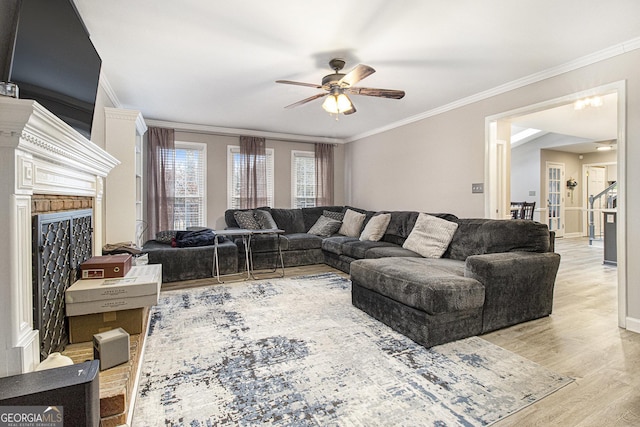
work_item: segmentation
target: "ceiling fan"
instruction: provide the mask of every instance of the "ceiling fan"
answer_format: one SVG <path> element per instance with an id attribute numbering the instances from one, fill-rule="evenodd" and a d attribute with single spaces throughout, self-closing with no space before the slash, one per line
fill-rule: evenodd
<path id="1" fill-rule="evenodd" d="M 330 67 L 335 71 L 335 73 L 324 76 L 321 85 L 309 83 L 298 82 L 286 80 L 277 80 L 276 83 L 296 85 L 316 88 L 317 89 L 324 89 L 327 93 L 320 93 L 286 106 L 287 109 L 296 107 L 320 98 L 326 97 L 322 107 L 331 114 L 353 114 L 357 110 L 347 95 L 359 95 L 370 96 L 394 99 L 400 99 L 404 97 L 405 92 L 400 90 L 396 90 L 373 88 L 357 87 L 353 86 L 376 71 L 368 65 L 359 64 L 347 74 L 340 73 L 345 64 L 344 60 L 336 58 L 329 62 Z"/>

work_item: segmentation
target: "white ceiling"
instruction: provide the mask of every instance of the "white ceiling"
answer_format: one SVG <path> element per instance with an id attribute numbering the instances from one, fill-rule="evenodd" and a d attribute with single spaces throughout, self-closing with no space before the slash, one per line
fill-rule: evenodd
<path id="1" fill-rule="evenodd" d="M 574 102 L 556 107 L 528 114 L 511 119 L 512 127 L 512 136 L 527 129 L 540 130 L 541 132 L 533 134 L 529 137 L 517 142 L 512 142 L 512 148 L 538 138 L 545 137 L 545 141 L 539 141 L 545 148 L 583 154 L 596 151 L 597 147 L 610 144 L 614 149 L 617 146 L 610 143 L 617 139 L 618 126 L 617 115 L 617 107 L 618 97 L 616 92 L 600 96 L 603 105 L 596 107 L 586 107 L 582 109 L 576 109 Z M 549 138 L 549 133 L 555 134 L 553 138 Z"/>
<path id="2" fill-rule="evenodd" d="M 414 120 L 454 104 L 490 94 L 530 78 L 540 77 L 621 52 L 623 44 L 637 46 L 640 35 L 640 2 L 636 0 L 517 0 L 461 0 L 455 1 L 429 0 L 390 1 L 386 0 L 285 0 L 269 1 L 249 0 L 231 1 L 205 0 L 74 0 L 103 62 L 103 71 L 121 107 L 139 110 L 148 119 L 291 136 L 349 140 Z M 357 86 L 405 90 L 407 96 L 402 101 L 353 95 L 358 113 L 333 119 L 321 107 L 321 99 L 287 111 L 282 107 L 318 93 L 316 88 L 275 84 L 278 78 L 318 84 L 331 71 L 327 62 L 335 56 L 347 60 L 346 72 L 361 62 L 378 70 Z"/>

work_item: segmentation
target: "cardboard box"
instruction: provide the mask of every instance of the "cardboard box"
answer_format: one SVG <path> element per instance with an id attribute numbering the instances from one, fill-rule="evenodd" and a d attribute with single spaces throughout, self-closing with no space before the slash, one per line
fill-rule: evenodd
<path id="1" fill-rule="evenodd" d="M 77 316 L 87 314 L 130 309 L 151 306 L 157 304 L 162 280 L 162 272 L 160 263 L 140 266 L 133 266 L 125 278 L 95 279 L 85 279 L 77 281 L 65 291 L 66 316 Z"/>
<path id="2" fill-rule="evenodd" d="M 80 267 L 82 279 L 96 279 L 122 277 L 126 276 L 132 266 L 132 255 L 128 254 L 119 254 L 117 255 L 95 256 L 83 262 Z"/>
<path id="3" fill-rule="evenodd" d="M 129 361 L 130 336 L 123 328 L 118 328 L 98 334 L 93 336 L 93 348 L 94 360 L 100 359 L 100 370 L 102 371 Z"/>
<path id="4" fill-rule="evenodd" d="M 75 343 L 92 341 L 93 335 L 105 332 L 114 329 L 121 328 L 131 335 L 143 333 L 144 321 L 148 311 L 148 308 L 138 308 L 136 309 L 89 314 L 78 316 L 73 316 L 68 318 L 69 328 L 69 337 L 70 343 Z"/>

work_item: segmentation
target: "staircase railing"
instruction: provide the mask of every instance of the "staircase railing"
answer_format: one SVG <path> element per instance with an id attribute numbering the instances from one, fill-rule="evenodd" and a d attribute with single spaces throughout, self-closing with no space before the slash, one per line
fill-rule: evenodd
<path id="1" fill-rule="evenodd" d="M 588 199 L 589 205 L 589 244 L 590 246 L 595 238 L 595 221 L 594 212 L 595 214 L 594 206 L 597 200 L 599 202 L 599 206 L 598 210 L 603 209 L 614 209 L 617 204 L 617 182 L 615 182 L 596 195 L 590 195 Z M 603 204 L 603 199 L 604 201 L 604 207 Z"/>

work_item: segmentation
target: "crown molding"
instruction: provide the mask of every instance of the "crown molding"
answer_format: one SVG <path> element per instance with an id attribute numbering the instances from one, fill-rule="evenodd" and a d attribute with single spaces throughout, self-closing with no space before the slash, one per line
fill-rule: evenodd
<path id="1" fill-rule="evenodd" d="M 105 92 L 108 98 L 112 104 L 115 108 L 120 108 L 122 105 L 117 96 L 115 92 L 102 69 L 101 69 L 99 77 L 99 85 Z"/>
<path id="2" fill-rule="evenodd" d="M 147 126 L 141 112 L 136 110 L 130 110 L 118 108 L 104 107 L 105 113 L 105 117 L 108 118 L 120 120 L 126 120 L 130 121 L 135 122 L 136 131 L 142 136 L 147 130 Z"/>
<path id="3" fill-rule="evenodd" d="M 590 65 L 627 53 L 640 48 L 640 37 L 628 41 L 593 53 L 553 68 L 548 69 L 507 83 L 493 88 L 455 101 L 433 109 L 381 127 L 349 137 L 344 140 L 346 143 L 351 142 L 391 130 L 400 127 L 462 107 L 480 101 L 517 89 Z"/>
<path id="4" fill-rule="evenodd" d="M 221 127 L 206 125 L 202 125 L 150 119 L 146 119 L 146 124 L 149 126 L 171 128 L 177 131 L 207 134 L 230 136 L 251 136 L 262 137 L 273 140 L 290 141 L 295 142 L 312 143 L 321 142 L 325 143 L 342 144 L 346 142 L 344 139 L 312 136 L 263 131 L 247 129 Z"/>

